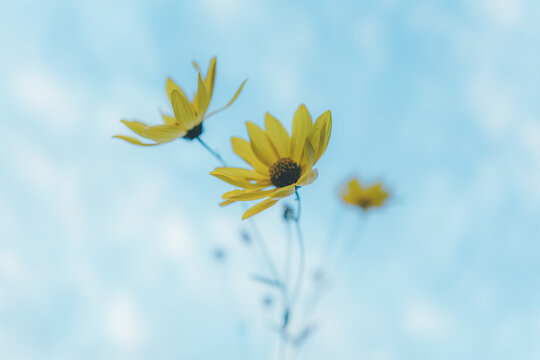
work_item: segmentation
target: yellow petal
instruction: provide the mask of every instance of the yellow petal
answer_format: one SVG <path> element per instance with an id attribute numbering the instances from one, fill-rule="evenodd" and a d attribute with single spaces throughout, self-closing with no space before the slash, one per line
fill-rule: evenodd
<path id="1" fill-rule="evenodd" d="M 331 115 L 330 111 L 327 111 L 317 118 L 308 137 L 314 148 L 315 158 L 315 164 L 324 152 L 328 143 L 329 138 L 331 129 Z"/>
<path id="2" fill-rule="evenodd" d="M 264 131 L 255 124 L 250 122 L 246 122 L 247 127 L 250 138 L 251 149 L 260 161 L 268 166 L 270 166 L 276 162 L 279 158 L 274 149 L 269 139 Z"/>
<path id="3" fill-rule="evenodd" d="M 178 124 L 175 118 L 164 114 L 162 114 L 162 117 L 166 125 L 173 125 L 178 126 Z"/>
<path id="4" fill-rule="evenodd" d="M 198 87 L 196 95 L 197 111 L 198 109 L 197 118 L 197 122 L 199 125 L 202 121 L 205 113 L 208 107 L 209 101 L 208 93 L 205 85 L 203 81 L 200 72 L 198 78 Z"/>
<path id="5" fill-rule="evenodd" d="M 269 190 L 251 190 L 247 191 L 239 190 L 235 190 L 225 193 L 221 198 L 236 201 L 247 201 L 259 199 L 267 197 L 276 191 L 274 188 Z"/>
<path id="6" fill-rule="evenodd" d="M 252 150 L 249 142 L 243 139 L 236 137 L 232 137 L 231 140 L 234 152 L 245 161 L 254 168 L 254 170 L 263 175 L 268 176 L 268 167 L 263 164 L 255 155 Z"/>
<path id="7" fill-rule="evenodd" d="M 199 66 L 197 62 L 195 61 L 192 62 L 192 63 L 195 68 L 197 72 L 201 73 L 200 67 Z"/>
<path id="8" fill-rule="evenodd" d="M 137 135 L 145 137 L 144 133 L 144 129 L 147 125 L 138 121 L 134 121 L 122 120 L 120 121 L 125 124 L 128 128 L 137 134 Z"/>
<path id="9" fill-rule="evenodd" d="M 206 116 L 206 118 L 208 118 L 221 111 L 226 109 L 227 108 L 231 105 L 232 105 L 239 95 L 247 80 L 247 78 L 241 85 L 236 92 L 232 99 L 223 107 L 222 108 L 215 111 Z"/>
<path id="10" fill-rule="evenodd" d="M 290 157 L 290 139 L 288 134 L 286 130 L 280 122 L 267 112 L 265 118 L 265 122 L 266 132 L 279 156 L 280 158 L 286 157 Z"/>
<path id="11" fill-rule="evenodd" d="M 230 204 L 236 201 L 232 200 L 226 200 L 222 202 L 221 201 L 220 206 L 225 206 Z"/>
<path id="12" fill-rule="evenodd" d="M 304 105 L 300 105 L 295 114 L 293 120 L 293 128 L 291 140 L 291 157 L 294 161 L 299 162 L 304 146 L 305 140 L 309 134 L 311 130 L 312 125 L 311 118 L 308 111 Z"/>
<path id="13" fill-rule="evenodd" d="M 264 180 L 269 178 L 252 170 L 250 170 L 241 168 L 221 167 L 214 170 L 213 172 L 221 174 L 228 176 L 243 178 L 247 180 Z"/>
<path id="14" fill-rule="evenodd" d="M 253 183 L 245 179 L 246 178 L 237 177 L 226 175 L 218 171 L 211 171 L 210 174 L 230 184 L 241 188 L 248 189 L 262 189 L 266 186 Z"/>
<path id="15" fill-rule="evenodd" d="M 149 144 L 143 143 L 139 140 L 135 138 L 130 137 L 121 135 L 117 135 L 113 137 L 117 138 L 122 139 L 133 144 L 143 146 L 152 146 L 159 145 L 155 143 L 153 144 Z"/>
<path id="16" fill-rule="evenodd" d="M 251 217 L 268 208 L 274 205 L 278 200 L 267 199 L 250 208 L 243 214 L 242 219 L 243 220 L 244 220 Z"/>
<path id="17" fill-rule="evenodd" d="M 314 169 L 309 172 L 304 173 L 300 179 L 299 178 L 298 185 L 300 186 L 304 186 L 309 185 L 315 181 L 318 177 L 318 170 L 316 169 Z"/>
<path id="18" fill-rule="evenodd" d="M 191 104 L 187 100 L 179 91 L 173 90 L 171 96 L 172 100 L 171 101 L 175 117 L 180 124 L 187 130 L 192 129 L 196 124 L 196 120 L 194 112 Z"/>
<path id="19" fill-rule="evenodd" d="M 145 136 L 159 143 L 169 142 L 185 135 L 186 131 L 178 126 L 168 125 L 159 125 L 155 126 L 147 126 L 144 132 Z"/>
<path id="20" fill-rule="evenodd" d="M 295 193 L 296 184 L 292 184 L 290 185 L 285 187 L 279 188 L 270 196 L 270 198 L 275 199 L 280 199 L 291 195 Z"/>
<path id="21" fill-rule="evenodd" d="M 168 78 L 166 84 L 166 91 L 169 98 L 169 100 L 171 103 L 172 105 L 172 92 L 176 90 L 177 91 L 185 98 L 187 99 L 187 98 L 184 93 L 179 86 L 177 86 L 171 78 Z"/>
<path id="22" fill-rule="evenodd" d="M 206 77 L 204 81 L 208 92 L 208 96 L 210 100 L 212 97 L 214 86 L 215 77 L 216 71 L 216 57 L 213 57 L 210 62 L 209 68 Z"/>
<path id="23" fill-rule="evenodd" d="M 324 144 L 322 146 L 319 151 L 319 154 L 317 159 L 324 154 L 328 145 L 331 133 L 332 123 L 331 111 L 325 111 L 327 112 L 323 113 L 320 117 L 324 119 L 322 121 L 325 126 L 324 140 Z"/>
<path id="24" fill-rule="evenodd" d="M 309 140 L 306 140 L 304 146 L 304 150 L 302 154 L 302 159 L 301 163 L 302 167 L 302 173 L 309 172 L 310 172 L 312 167 L 314 163 L 314 149 Z"/>

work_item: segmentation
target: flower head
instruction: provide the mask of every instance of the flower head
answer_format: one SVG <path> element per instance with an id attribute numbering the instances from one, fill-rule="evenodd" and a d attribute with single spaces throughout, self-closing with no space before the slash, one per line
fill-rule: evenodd
<path id="1" fill-rule="evenodd" d="M 384 205 L 390 194 L 383 188 L 381 181 L 370 186 L 363 186 L 356 177 L 345 185 L 341 192 L 341 197 L 344 202 L 361 208 L 366 211 L 373 207 L 379 207 Z"/>
<path id="2" fill-rule="evenodd" d="M 250 142 L 234 136 L 231 140 L 233 151 L 247 163 L 252 169 L 220 167 L 210 173 L 223 181 L 240 188 L 223 194 L 224 205 L 237 201 L 244 201 L 264 199 L 246 211 L 242 218 L 246 219 L 272 206 L 282 198 L 294 194 L 298 187 L 310 184 L 318 177 L 318 171 L 312 168 L 326 150 L 331 132 L 331 111 L 326 111 L 313 122 L 309 113 L 304 105 L 300 105 L 293 118 L 293 127 L 291 137 L 279 121 L 267 112 L 265 116 L 265 130 L 250 122 L 246 122 Z"/>
<path id="3" fill-rule="evenodd" d="M 171 79 L 167 79 L 166 88 L 167 94 L 173 110 L 174 116 L 162 114 L 164 124 L 150 126 L 138 121 L 121 120 L 128 128 L 141 137 L 152 140 L 154 143 L 144 143 L 137 139 L 129 136 L 117 135 L 115 137 L 125 140 L 136 145 L 151 146 L 169 142 L 178 138 L 184 138 L 190 140 L 194 139 L 200 136 L 203 131 L 203 121 L 218 112 L 223 110 L 232 104 L 236 99 L 240 93 L 246 81 L 243 82 L 229 103 L 222 108 L 206 115 L 213 93 L 216 68 L 216 59 L 214 56 L 211 60 L 207 74 L 204 80 L 198 65 L 194 62 L 195 67 L 198 72 L 198 83 L 197 90 L 191 102 L 180 88 Z"/>

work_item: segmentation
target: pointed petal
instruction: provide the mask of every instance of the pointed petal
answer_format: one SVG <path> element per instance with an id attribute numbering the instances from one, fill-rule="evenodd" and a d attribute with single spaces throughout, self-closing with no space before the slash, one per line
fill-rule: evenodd
<path id="1" fill-rule="evenodd" d="M 332 119 L 331 112 L 327 111 L 321 115 L 323 125 L 325 125 L 324 141 L 319 151 L 319 157 L 323 155 L 328 145 L 331 133 L 332 123 Z"/>
<path id="2" fill-rule="evenodd" d="M 151 144 L 142 143 L 141 141 L 135 138 L 121 135 L 115 135 L 114 138 L 117 138 L 122 139 L 133 144 L 143 146 L 153 146 L 158 145 L 157 143 Z"/>
<path id="3" fill-rule="evenodd" d="M 267 187 L 266 186 L 253 183 L 245 179 L 245 178 L 226 175 L 218 171 L 211 171 L 210 174 L 234 186 L 235 186 L 246 189 L 261 189 L 265 187 Z"/>
<path id="4" fill-rule="evenodd" d="M 209 101 L 208 93 L 205 85 L 203 81 L 200 72 L 198 78 L 198 89 L 196 95 L 197 111 L 198 109 L 197 118 L 197 124 L 201 123 L 204 117 L 204 115 L 208 107 Z"/>
<path id="5" fill-rule="evenodd" d="M 248 180 L 265 180 L 269 178 L 252 170 L 250 170 L 241 168 L 221 167 L 216 169 L 212 172 L 222 174 L 228 176 L 244 178 Z"/>
<path id="6" fill-rule="evenodd" d="M 275 192 L 275 189 L 268 190 L 248 190 L 250 191 L 235 190 L 225 193 L 222 197 L 223 199 L 227 199 L 235 201 L 249 201 L 264 198 L 270 195 Z"/>
<path id="7" fill-rule="evenodd" d="M 267 199 L 255 205 L 247 210 L 242 217 L 242 221 L 253 216 L 266 209 L 267 209 L 275 204 L 278 200 Z"/>
<path id="8" fill-rule="evenodd" d="M 147 126 L 144 131 L 145 136 L 159 143 L 169 142 L 185 135 L 186 131 L 178 126 L 168 125 L 158 125 L 154 126 Z"/>
<path id="9" fill-rule="evenodd" d="M 255 171 L 263 175 L 268 176 L 268 167 L 261 162 L 255 155 L 252 150 L 249 142 L 243 139 L 236 137 L 232 137 L 231 142 L 233 147 L 233 151 L 247 163 L 253 167 Z"/>
<path id="10" fill-rule="evenodd" d="M 250 138 L 250 142 L 253 152 L 261 162 L 269 166 L 275 163 L 279 158 L 274 149 L 269 139 L 266 134 L 263 130 L 253 123 L 248 121 L 246 124 Z"/>
<path id="11" fill-rule="evenodd" d="M 197 72 L 201 73 L 200 67 L 199 66 L 197 62 L 195 61 L 192 62 L 192 63 Z"/>
<path id="12" fill-rule="evenodd" d="M 147 125 L 141 122 L 137 121 L 135 121 L 121 120 L 121 122 L 125 124 L 128 128 L 137 134 L 137 135 L 145 137 L 144 133 L 144 129 Z"/>
<path id="13" fill-rule="evenodd" d="M 171 96 L 172 100 L 171 101 L 175 117 L 182 127 L 188 130 L 193 128 L 196 124 L 196 120 L 194 112 L 191 104 L 187 100 L 179 91 L 173 90 Z"/>
<path id="14" fill-rule="evenodd" d="M 206 77 L 204 81 L 208 92 L 208 96 L 210 100 L 212 97 L 214 86 L 215 77 L 216 71 L 216 57 L 213 57 L 210 62 L 209 68 Z"/>
<path id="15" fill-rule="evenodd" d="M 241 85 L 231 100 L 224 107 L 213 112 L 206 116 L 205 118 L 208 118 L 219 112 L 224 110 L 234 103 L 235 99 L 236 100 L 245 84 L 247 80 L 247 78 Z"/>
<path id="16" fill-rule="evenodd" d="M 225 206 L 230 204 L 236 201 L 232 200 L 226 200 L 222 202 L 221 201 L 220 206 Z"/>
<path id="17" fill-rule="evenodd" d="M 302 171 L 303 173 L 308 172 L 310 172 L 312 167 L 314 163 L 314 149 L 309 140 L 305 140 L 304 150 L 302 154 L 302 160 L 300 163 L 302 166 Z"/>
<path id="18" fill-rule="evenodd" d="M 164 121 L 166 125 L 173 125 L 178 126 L 178 124 L 175 118 L 167 115 L 165 114 L 161 114 Z"/>
<path id="19" fill-rule="evenodd" d="M 293 120 L 293 128 L 291 140 L 291 157 L 294 161 L 299 162 L 304 146 L 305 140 L 311 131 L 312 123 L 309 113 L 304 105 L 300 105 L 295 114 Z"/>
<path id="20" fill-rule="evenodd" d="M 296 184 L 292 184 L 291 185 L 277 189 L 270 197 L 270 198 L 275 199 L 279 199 L 284 198 L 291 195 L 295 193 Z"/>
<path id="21" fill-rule="evenodd" d="M 267 112 L 265 118 L 265 122 L 266 132 L 278 154 L 280 158 L 286 157 L 290 157 L 290 139 L 288 134 L 286 130 L 280 122 Z"/>
<path id="22" fill-rule="evenodd" d="M 166 91 L 169 98 L 169 100 L 171 103 L 172 105 L 172 92 L 175 90 L 179 92 L 183 97 L 187 99 L 186 95 L 185 94 L 179 86 L 177 86 L 171 78 L 168 78 L 166 84 Z"/>
<path id="23" fill-rule="evenodd" d="M 307 172 L 304 174 L 302 176 L 299 180 L 298 183 L 299 186 L 304 186 L 309 185 L 315 181 L 318 177 L 318 171 L 317 169 L 313 169 L 309 172 Z"/>

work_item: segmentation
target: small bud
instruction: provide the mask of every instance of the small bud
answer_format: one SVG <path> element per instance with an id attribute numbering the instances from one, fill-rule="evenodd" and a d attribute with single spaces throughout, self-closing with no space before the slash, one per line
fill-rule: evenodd
<path id="1" fill-rule="evenodd" d="M 262 303 L 265 308 L 271 308 L 274 302 L 273 296 L 267 295 L 263 297 Z"/>
<path id="2" fill-rule="evenodd" d="M 286 203 L 284 207 L 283 218 L 287 221 L 295 220 L 294 219 L 294 213 L 292 208 L 287 204 Z"/>
<path id="3" fill-rule="evenodd" d="M 247 230 L 243 229 L 241 232 L 241 238 L 243 243 L 247 245 L 249 245 L 251 242 L 251 236 Z"/>
<path id="4" fill-rule="evenodd" d="M 224 262 L 226 258 L 226 253 L 224 249 L 218 247 L 213 250 L 213 256 L 216 261 L 222 263 L 220 262 Z"/>

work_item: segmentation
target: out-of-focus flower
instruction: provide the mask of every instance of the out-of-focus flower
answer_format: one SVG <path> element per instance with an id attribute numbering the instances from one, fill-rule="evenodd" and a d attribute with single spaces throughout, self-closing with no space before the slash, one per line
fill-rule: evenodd
<path id="1" fill-rule="evenodd" d="M 341 196 L 342 200 L 349 204 L 362 208 L 363 210 L 367 210 L 373 207 L 379 207 L 384 205 L 390 194 L 383 188 L 381 181 L 370 186 L 363 186 L 356 177 L 347 183 L 343 188 L 341 192 Z"/>
<path id="2" fill-rule="evenodd" d="M 195 67 L 198 72 L 198 85 L 197 90 L 192 101 L 189 101 L 183 91 L 169 77 L 166 84 L 166 90 L 175 116 L 161 114 L 165 124 L 150 126 L 138 121 L 121 120 L 128 128 L 141 137 L 154 141 L 154 143 L 144 143 L 137 139 L 129 136 L 118 135 L 114 136 L 134 144 L 144 146 L 151 146 L 169 142 L 178 138 L 184 138 L 190 140 L 197 138 L 203 133 L 203 121 L 216 113 L 225 109 L 231 105 L 236 99 L 240 93 L 246 81 L 243 82 L 229 103 L 222 108 L 206 115 L 213 93 L 216 68 L 216 59 L 214 56 L 211 60 L 207 74 L 204 80 L 198 65 L 194 62 Z"/>
<path id="3" fill-rule="evenodd" d="M 246 219 L 272 206 L 282 198 L 295 194 L 297 187 L 311 184 L 318 177 L 318 171 L 312 168 L 326 150 L 329 141 L 331 130 L 331 111 L 326 111 L 313 123 L 310 114 L 304 105 L 300 105 L 294 116 L 292 134 L 291 137 L 281 123 L 267 112 L 265 116 L 265 130 L 250 122 L 246 123 L 250 141 L 235 137 L 231 139 L 234 152 L 250 165 L 254 170 L 240 168 L 220 167 L 210 173 L 228 183 L 243 189 L 228 192 L 223 195 L 224 202 L 220 205 L 225 205 L 237 201 L 246 201 L 267 198 L 245 211 L 241 219 Z"/>

